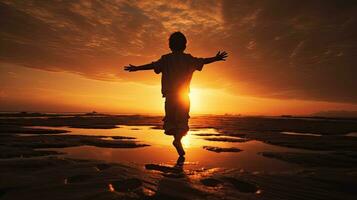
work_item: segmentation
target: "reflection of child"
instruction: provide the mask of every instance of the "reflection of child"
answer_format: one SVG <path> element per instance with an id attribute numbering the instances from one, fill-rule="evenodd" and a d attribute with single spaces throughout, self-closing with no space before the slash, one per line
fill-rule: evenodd
<path id="1" fill-rule="evenodd" d="M 227 52 L 218 52 L 216 56 L 208 58 L 196 58 L 189 54 L 184 53 L 187 41 L 185 36 L 180 32 L 174 32 L 169 39 L 169 46 L 172 52 L 163 56 L 158 60 L 149 64 L 138 66 L 130 65 L 125 67 L 125 70 L 131 72 L 141 70 L 154 70 L 157 74 L 162 73 L 161 86 L 162 84 L 162 94 L 165 99 L 165 109 L 164 126 L 165 134 L 174 136 L 173 144 L 180 156 L 186 155 L 181 142 L 182 137 L 186 135 L 189 129 L 188 123 L 190 106 L 189 93 L 192 76 L 194 71 L 201 71 L 204 64 L 208 64 L 217 61 L 224 61 L 227 56 Z"/>

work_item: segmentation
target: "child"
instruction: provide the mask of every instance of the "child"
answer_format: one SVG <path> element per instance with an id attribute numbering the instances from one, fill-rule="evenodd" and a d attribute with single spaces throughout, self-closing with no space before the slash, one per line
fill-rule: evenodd
<path id="1" fill-rule="evenodd" d="M 189 96 L 190 84 L 193 73 L 196 70 L 201 71 L 204 64 L 208 64 L 217 61 L 224 61 L 227 56 L 227 52 L 218 52 L 215 57 L 205 58 L 198 58 L 194 57 L 189 54 L 184 53 L 187 41 L 185 36 L 180 32 L 174 32 L 169 39 L 169 46 L 172 52 L 163 56 L 157 61 L 145 65 L 139 66 L 130 65 L 123 68 L 127 71 L 132 72 L 140 70 L 154 70 L 157 74 L 162 73 L 161 85 L 162 87 L 162 94 L 165 99 L 165 114 L 163 127 L 165 131 L 165 134 L 174 136 L 173 144 L 181 158 L 186 155 L 181 142 L 182 137 L 186 135 L 189 129 L 188 123 L 190 104 Z"/>

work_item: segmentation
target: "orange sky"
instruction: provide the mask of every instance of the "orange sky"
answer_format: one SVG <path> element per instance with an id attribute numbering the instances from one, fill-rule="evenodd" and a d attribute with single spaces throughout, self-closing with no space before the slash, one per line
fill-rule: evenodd
<path id="1" fill-rule="evenodd" d="M 1 85 L 1 106 L 2 110 L 11 111 L 18 111 L 67 112 L 86 112 L 94 110 L 100 112 L 125 113 L 163 114 L 163 100 L 160 93 L 159 76 L 156 76 L 152 73 L 145 73 L 152 76 L 156 84 L 149 85 L 138 82 L 108 81 L 97 80 L 86 78 L 80 75 L 66 72 L 51 72 L 12 65 L 2 65 L 0 69 L 2 76 L 1 82 L 7 83 Z M 342 110 L 357 109 L 357 105 L 349 104 L 297 100 L 285 100 L 262 98 L 247 96 L 231 93 L 224 88 L 219 89 L 215 88 L 203 87 L 196 86 L 199 81 L 199 77 L 195 77 L 192 86 L 191 99 L 192 103 L 191 114 L 243 114 L 262 115 L 298 114 L 301 115 L 308 114 L 322 110 Z"/>
<path id="2" fill-rule="evenodd" d="M 160 93 L 160 76 L 152 72 L 127 73 L 122 70 L 123 66 L 129 64 L 142 64 L 156 60 L 168 52 L 167 38 L 171 32 L 179 30 L 185 33 L 188 39 L 188 47 L 186 51 L 197 57 L 213 56 L 219 50 L 226 50 L 230 55 L 226 62 L 210 64 L 204 67 L 203 71 L 194 73 L 191 98 L 193 114 L 263 114 L 267 115 L 296 114 L 303 115 L 324 110 L 357 110 L 357 84 L 354 54 L 356 47 L 356 38 L 351 36 L 357 32 L 356 11 L 356 3 L 331 1 L 320 4 L 316 2 L 285 1 L 278 3 L 274 1 L 140 1 L 80 1 L 76 2 L 32 1 L 20 2 L 0 0 L 0 92 L 0 110 L 9 111 L 43 111 L 47 112 L 82 111 L 91 111 L 119 113 L 140 113 L 163 114 L 163 100 Z"/>

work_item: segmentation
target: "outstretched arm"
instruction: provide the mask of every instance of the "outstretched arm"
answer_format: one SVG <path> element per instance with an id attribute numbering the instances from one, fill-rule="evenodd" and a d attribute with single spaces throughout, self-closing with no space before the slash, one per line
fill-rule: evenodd
<path id="1" fill-rule="evenodd" d="M 129 66 L 125 66 L 124 69 L 126 71 L 132 72 L 142 70 L 150 70 L 154 69 L 154 64 L 152 63 L 143 65 L 139 66 L 136 66 L 129 64 Z"/>
<path id="2" fill-rule="evenodd" d="M 208 58 L 204 58 L 204 64 L 207 64 L 218 61 L 225 61 L 225 59 L 226 59 L 228 55 L 225 51 L 221 52 L 219 51 L 216 55 L 216 56 Z"/>

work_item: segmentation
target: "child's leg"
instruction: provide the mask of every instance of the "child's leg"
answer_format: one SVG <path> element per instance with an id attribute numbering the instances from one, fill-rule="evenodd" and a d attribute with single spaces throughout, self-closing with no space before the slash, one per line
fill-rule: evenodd
<path id="1" fill-rule="evenodd" d="M 183 156 L 179 156 L 176 162 L 176 163 L 175 167 L 180 169 L 183 170 L 183 166 L 185 161 L 185 157 Z"/>
<path id="2" fill-rule="evenodd" d="M 181 140 L 183 136 L 184 135 L 177 134 L 175 136 L 174 134 L 174 139 L 173 144 L 177 151 L 180 156 L 184 156 L 185 154 L 185 152 L 182 145 Z"/>

